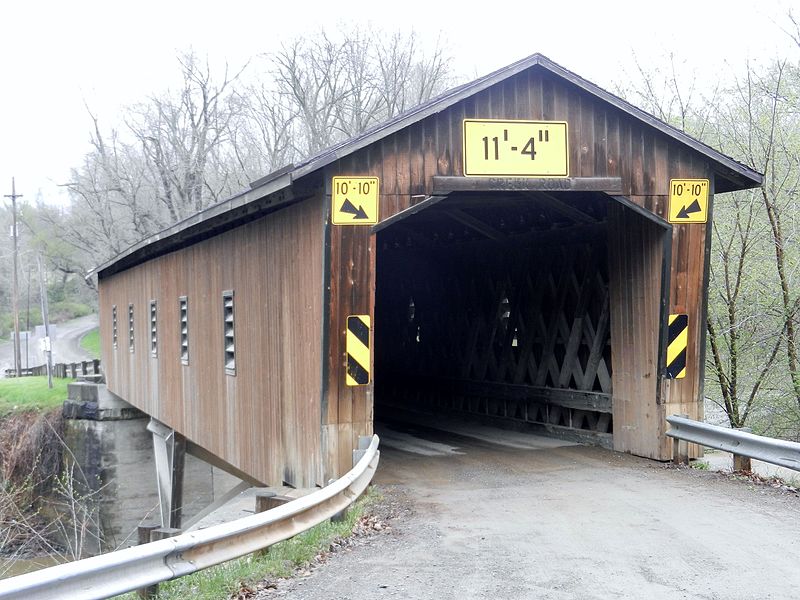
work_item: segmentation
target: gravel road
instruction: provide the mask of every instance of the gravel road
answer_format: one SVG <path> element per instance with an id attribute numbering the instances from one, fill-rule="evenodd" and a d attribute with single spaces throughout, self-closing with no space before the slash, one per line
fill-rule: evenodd
<path id="1" fill-rule="evenodd" d="M 621 598 L 753 599 L 797 597 L 800 584 L 797 556 L 800 549 L 800 500 L 796 493 L 733 479 L 726 475 L 686 468 L 681 469 L 596 448 L 571 445 L 483 428 L 452 426 L 450 433 L 397 427 L 382 429 L 381 462 L 376 478 L 390 502 L 405 505 L 402 516 L 391 521 L 391 530 L 336 554 L 307 577 L 282 583 L 274 590 L 262 590 L 260 598 L 284 597 L 299 600 L 401 598 L 449 600 L 479 598 L 504 599 L 598 599 Z"/>

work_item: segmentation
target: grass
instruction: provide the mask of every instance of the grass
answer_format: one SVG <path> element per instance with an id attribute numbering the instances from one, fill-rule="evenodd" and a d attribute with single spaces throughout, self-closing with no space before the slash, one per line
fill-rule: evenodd
<path id="1" fill-rule="evenodd" d="M 58 407 L 67 399 L 67 384 L 73 380 L 53 378 L 53 388 L 49 390 L 46 376 L 37 376 L 35 377 L 9 378 L 0 379 L 0 417 L 13 413 L 31 411 L 40 411 Z"/>
<path id="2" fill-rule="evenodd" d="M 365 512 L 369 505 L 379 500 L 380 496 L 373 486 L 348 511 L 345 521 L 334 523 L 326 521 L 295 537 L 272 546 L 267 553 L 256 553 L 177 579 L 160 584 L 158 600 L 182 600 L 189 597 L 195 600 L 218 600 L 231 597 L 243 586 L 253 586 L 260 580 L 271 578 L 283 578 L 291 576 L 298 568 L 308 564 L 321 552 L 327 550 L 336 539 L 351 536 L 354 525 Z M 120 597 L 129 600 L 133 600 L 137 597 L 133 592 Z"/>
<path id="3" fill-rule="evenodd" d="M 100 359 L 100 342 L 99 329 L 95 328 L 80 338 L 80 345 L 93 359 Z"/>
<path id="4" fill-rule="evenodd" d="M 710 464 L 706 461 L 697 460 L 693 460 L 690 465 L 693 469 L 709 471 L 710 469 Z"/>

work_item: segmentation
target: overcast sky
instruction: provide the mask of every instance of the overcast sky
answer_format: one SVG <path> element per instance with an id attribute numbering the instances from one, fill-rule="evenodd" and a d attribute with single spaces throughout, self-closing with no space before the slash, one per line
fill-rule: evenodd
<path id="1" fill-rule="evenodd" d="M 780 28 L 788 26 L 787 12 L 795 3 L 782 0 L 738 1 L 671 0 L 667 2 L 568 2 L 506 1 L 482 3 L 406 0 L 396 3 L 370 1 L 278 2 L 138 0 L 134 2 L 16 0 L 0 2 L 0 193 L 9 194 L 12 174 L 25 201 L 34 199 L 39 190 L 48 202 L 65 202 L 57 184 L 68 180 L 70 167 L 79 165 L 86 150 L 91 123 L 84 108 L 87 103 L 107 127 L 117 124 L 121 108 L 169 86 L 177 74 L 176 52 L 191 47 L 217 61 L 241 66 L 252 55 L 276 49 L 282 41 L 322 28 L 347 27 L 358 24 L 417 31 L 421 39 L 434 39 L 441 31 L 448 44 L 456 71 L 472 78 L 538 52 L 605 88 L 621 81 L 634 53 L 645 65 L 670 52 L 687 59 L 686 75 L 709 79 L 732 69 L 740 71 L 746 59 L 766 61 L 775 55 L 800 54 Z"/>

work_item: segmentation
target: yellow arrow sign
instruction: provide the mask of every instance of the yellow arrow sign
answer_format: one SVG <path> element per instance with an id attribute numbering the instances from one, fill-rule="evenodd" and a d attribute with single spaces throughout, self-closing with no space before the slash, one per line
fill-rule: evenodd
<path id="1" fill-rule="evenodd" d="M 370 383 L 371 360 L 370 341 L 371 320 L 369 315 L 353 315 L 347 317 L 346 348 L 347 359 L 346 370 L 346 386 L 352 386 L 366 385 Z"/>
<path id="2" fill-rule="evenodd" d="M 370 225 L 378 222 L 379 210 L 379 179 L 375 177 L 348 177 L 333 177 L 332 184 L 332 223 L 336 225 Z"/>
<path id="3" fill-rule="evenodd" d="M 670 379 L 686 378 L 687 358 L 688 332 L 688 315 L 684 314 L 670 314 L 668 322 L 668 340 L 666 370 L 666 377 Z"/>
<path id="4" fill-rule="evenodd" d="M 708 213 L 709 179 L 670 179 L 669 219 L 670 223 L 707 223 Z"/>

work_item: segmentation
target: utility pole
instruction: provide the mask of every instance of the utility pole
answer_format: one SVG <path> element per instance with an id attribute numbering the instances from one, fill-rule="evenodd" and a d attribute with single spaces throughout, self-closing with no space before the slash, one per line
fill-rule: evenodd
<path id="1" fill-rule="evenodd" d="M 12 176 L 12 193 L 4 196 L 12 200 L 12 214 L 13 222 L 12 226 L 13 248 L 13 265 L 12 288 L 12 307 L 14 318 L 14 328 L 15 332 L 14 349 L 14 354 L 16 377 L 21 377 L 20 327 L 19 322 L 19 308 L 18 304 L 19 300 L 18 279 L 18 241 L 17 210 L 16 199 L 22 197 L 22 194 L 17 194 L 15 188 L 15 180 Z"/>
<path id="2" fill-rule="evenodd" d="M 30 300 L 31 272 L 31 268 L 30 263 L 28 267 L 27 290 L 27 297 L 26 320 L 26 351 L 25 370 L 29 369 L 29 349 L 30 331 L 31 333 L 30 324 Z"/>
<path id="3" fill-rule="evenodd" d="M 42 315 L 45 332 L 45 339 L 44 337 L 48 380 L 48 388 L 53 389 L 52 376 L 52 349 L 50 335 L 49 319 L 48 304 L 46 288 L 46 283 L 44 279 L 44 271 L 42 265 L 41 255 L 39 253 L 37 260 L 38 265 Z"/>

